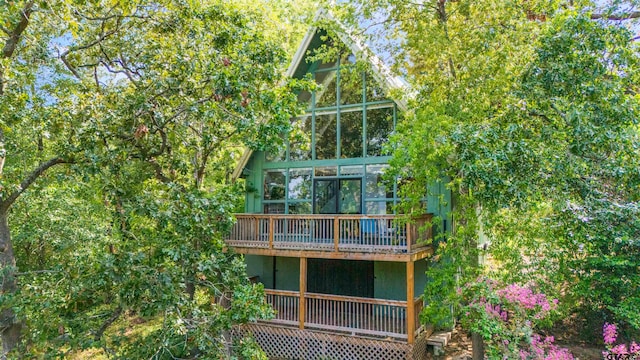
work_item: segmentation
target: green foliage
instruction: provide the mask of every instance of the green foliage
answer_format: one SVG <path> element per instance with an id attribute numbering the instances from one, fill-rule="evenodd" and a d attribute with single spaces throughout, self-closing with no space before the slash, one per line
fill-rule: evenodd
<path id="1" fill-rule="evenodd" d="M 573 285 L 570 294 L 576 304 L 639 328 L 636 295 L 640 281 L 636 273 L 640 251 L 637 245 L 638 224 L 638 143 L 637 123 L 639 104 L 635 91 L 638 73 L 638 60 L 630 40 L 630 32 L 617 27 L 600 24 L 580 15 L 564 14 L 555 19 L 539 41 L 534 58 L 524 74 L 517 93 L 518 101 L 489 126 L 467 129 L 461 137 L 467 140 L 459 148 L 468 148 L 462 160 L 469 187 L 476 189 L 476 196 L 489 213 L 502 211 L 506 206 L 544 218 L 531 221 L 538 224 L 534 228 L 547 227 L 544 231 L 529 233 L 543 237 L 532 242 L 544 244 L 531 259 L 532 268 L 543 270 L 543 265 L 551 263 L 555 271 L 546 273 L 556 286 L 567 281 Z M 495 232 L 494 255 L 510 269 L 522 267 L 522 261 L 509 255 L 511 237 Z M 490 160 L 477 155 L 492 153 Z"/>
<path id="2" fill-rule="evenodd" d="M 545 359 L 572 360 L 573 357 L 569 351 L 553 344 L 555 338 L 549 337 L 544 338 L 535 332 L 542 327 L 549 326 L 557 308 L 557 299 L 549 300 L 544 293 L 537 293 L 528 288 L 515 284 L 505 285 L 484 277 L 480 277 L 475 281 L 460 288 L 460 295 L 465 305 L 462 309 L 462 314 L 461 318 L 463 326 L 473 333 L 482 336 L 486 349 L 486 358 L 491 359 Z"/>
<path id="3" fill-rule="evenodd" d="M 452 306 L 457 303 L 454 284 L 474 281 L 480 245 L 488 244 L 489 266 L 485 270 L 510 282 L 537 283 L 549 294 L 563 294 L 564 311 L 585 310 L 638 329 L 638 276 L 638 167 L 638 53 L 628 30 L 618 24 L 592 20 L 589 12 L 598 9 L 603 17 L 628 11 L 623 0 L 608 7 L 586 1 L 426 1 L 419 4 L 389 0 L 371 2 L 356 2 L 356 14 L 368 14 L 387 26 L 386 35 L 403 37 L 405 42 L 395 42 L 399 54 L 396 68 L 406 74 L 415 91 L 395 140 L 394 166 L 396 174 L 409 181 L 403 190 L 414 206 L 424 199 L 428 185 L 449 178 L 447 186 L 453 193 L 455 230 L 438 249 L 428 272 L 431 281 L 425 291 L 425 299 L 436 299 L 427 306 L 422 320 L 446 327 Z"/>
<path id="4" fill-rule="evenodd" d="M 0 146 L 6 161 L 0 168 L 0 218 L 5 219 L 9 208 L 15 254 L 0 253 L 4 279 L 18 279 L 15 289 L 3 287 L 0 308 L 12 310 L 10 322 L 24 325 L 23 352 L 38 357 L 60 357 L 69 352 L 93 348 L 115 358 L 143 358 L 257 356 L 260 352 L 249 339 L 234 345 L 229 337 L 231 326 L 271 316 L 262 287 L 248 282 L 241 257 L 224 248 L 223 238 L 232 225 L 242 191 L 230 181 L 230 172 L 244 147 L 264 149 L 277 143 L 280 134 L 289 129 L 289 119 L 300 112 L 294 92 L 308 84 L 283 78 L 290 45 L 281 46 L 282 35 L 292 42 L 301 37 L 299 21 L 312 6 L 306 2 L 286 22 L 275 28 L 268 8 L 277 8 L 280 15 L 294 6 L 290 2 L 233 3 L 218 1 L 73 2 L 73 1 L 0 2 L 0 44 L 6 45 L 17 39 L 15 51 L 0 56 Z M 109 330 L 126 313 L 162 324 L 143 334 L 132 335 Z M 1 234 L 0 245 L 13 244 L 9 236 Z M 50 158 L 57 161 L 37 171 Z M 2 336 L 7 335 L 3 317 Z"/>

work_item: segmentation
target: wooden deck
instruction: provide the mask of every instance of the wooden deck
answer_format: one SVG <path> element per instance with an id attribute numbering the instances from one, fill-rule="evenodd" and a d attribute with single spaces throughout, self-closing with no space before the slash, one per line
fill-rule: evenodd
<path id="1" fill-rule="evenodd" d="M 275 318 L 268 321 L 271 323 L 303 329 L 319 329 L 339 333 L 380 338 L 392 338 L 405 341 L 409 340 L 408 331 L 413 330 L 412 340 L 422 332 L 424 328 L 416 328 L 415 324 L 419 324 L 419 315 L 423 305 L 422 298 L 416 298 L 412 302 L 366 298 L 309 293 L 305 293 L 302 298 L 304 309 L 301 309 L 301 297 L 299 292 L 265 289 L 267 302 L 273 307 L 276 313 Z M 407 320 L 410 315 L 415 317 L 412 322 Z M 408 306 L 413 308 L 409 311 Z"/>
<path id="2" fill-rule="evenodd" d="M 237 249 L 242 253 L 279 256 L 293 256 L 301 251 L 314 253 L 316 257 L 341 258 L 343 256 L 332 256 L 326 254 L 370 254 L 405 255 L 423 253 L 430 248 L 428 239 L 431 239 L 430 214 L 415 217 L 410 221 L 391 215 L 308 215 L 236 214 L 237 221 L 226 241 L 228 245 Z"/>

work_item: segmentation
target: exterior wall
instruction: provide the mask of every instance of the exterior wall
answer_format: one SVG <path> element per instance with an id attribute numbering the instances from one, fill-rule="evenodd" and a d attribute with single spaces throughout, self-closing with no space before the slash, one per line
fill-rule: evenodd
<path id="1" fill-rule="evenodd" d="M 379 299 L 396 300 L 406 301 L 406 264 L 398 262 L 374 262 L 374 297 Z"/>
<path id="2" fill-rule="evenodd" d="M 274 258 L 269 256 L 251 255 L 245 255 L 245 262 L 247 266 L 246 271 L 248 276 L 251 277 L 258 276 L 260 282 L 264 284 L 265 288 L 273 288 L 273 266 Z"/>
<path id="3" fill-rule="evenodd" d="M 374 297 L 379 299 L 398 300 L 402 301 L 406 300 L 406 264 L 399 262 L 376 261 L 374 264 Z M 275 257 L 276 267 L 275 289 L 282 290 L 299 291 L 299 259 L 286 257 Z M 266 256 L 250 255 L 246 255 L 245 260 L 247 264 L 247 272 L 248 276 L 259 276 L 259 280 L 265 285 L 265 288 L 274 288 L 273 277 L 273 264 L 274 258 Z M 414 285 L 415 285 L 414 293 L 418 296 L 422 293 L 427 281 L 425 274 L 427 267 L 426 261 L 422 260 L 415 263 Z"/>
<path id="4" fill-rule="evenodd" d="M 276 267 L 276 271 L 275 288 L 279 290 L 299 291 L 300 273 L 300 258 L 280 257 L 275 257 Z"/>
<path id="5" fill-rule="evenodd" d="M 415 297 L 418 297 L 424 293 L 424 289 L 427 283 L 427 277 L 425 273 L 427 269 L 428 265 L 427 260 L 419 260 L 414 263 L 414 291 Z"/>
<path id="6" fill-rule="evenodd" d="M 262 193 L 260 190 L 262 187 L 262 162 L 256 161 L 256 153 L 254 153 L 246 166 L 245 185 L 245 213 L 262 213 L 262 198 L 261 200 Z M 259 158 L 263 158 L 263 156 L 259 156 Z M 259 155 L 263 155 L 260 152 Z"/>
<path id="7" fill-rule="evenodd" d="M 362 213 L 367 213 L 367 205 L 369 201 L 385 201 L 389 203 L 389 211 L 393 204 L 399 201 L 396 190 L 387 192 L 394 195 L 391 197 L 376 197 L 375 199 L 367 197 L 367 179 L 364 174 L 350 175 L 352 174 L 340 174 L 342 167 L 359 166 L 369 166 L 368 170 L 374 165 L 384 166 L 388 164 L 390 157 L 386 156 L 359 158 L 348 158 L 325 160 L 291 161 L 273 162 L 265 161 L 265 152 L 254 152 L 252 155 L 245 168 L 245 213 L 263 213 L 264 188 L 264 174 L 266 170 L 283 169 L 312 169 L 328 167 L 341 167 L 337 175 L 333 176 L 320 177 L 315 175 L 313 170 L 309 186 L 313 188 L 313 181 L 316 179 L 329 179 L 346 178 L 351 179 L 358 178 L 362 179 L 361 191 L 362 191 L 361 197 L 363 204 L 361 209 Z M 306 202 L 312 203 L 312 196 Z M 290 202 L 293 200 L 286 200 Z"/>
<path id="8" fill-rule="evenodd" d="M 447 189 L 445 185 L 449 179 L 445 179 L 429 186 L 427 200 L 427 213 L 431 213 L 435 216 L 441 217 L 441 222 L 437 225 L 434 232 L 434 239 L 438 242 L 437 235 L 443 231 L 446 232 L 451 232 L 453 224 L 453 220 L 451 215 L 452 207 L 452 200 L 451 191 Z"/>

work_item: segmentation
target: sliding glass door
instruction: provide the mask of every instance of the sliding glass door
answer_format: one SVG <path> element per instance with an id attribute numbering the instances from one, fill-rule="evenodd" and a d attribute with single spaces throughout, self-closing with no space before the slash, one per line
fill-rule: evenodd
<path id="1" fill-rule="evenodd" d="M 319 214 L 362 214 L 362 180 L 358 178 L 334 179 L 316 179 L 314 182 L 314 213 Z"/>

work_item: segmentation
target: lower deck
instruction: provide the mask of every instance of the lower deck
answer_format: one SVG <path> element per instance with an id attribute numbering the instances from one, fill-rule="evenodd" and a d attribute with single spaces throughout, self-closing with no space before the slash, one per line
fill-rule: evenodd
<path id="1" fill-rule="evenodd" d="M 272 306 L 275 312 L 275 316 L 269 323 L 306 329 L 326 330 L 347 335 L 394 339 L 407 342 L 416 338 L 424 329 L 420 327 L 409 326 L 409 316 L 414 317 L 412 323 L 419 324 L 419 315 L 423 306 L 422 297 L 416 298 L 411 301 L 388 300 L 310 293 L 300 294 L 299 292 L 276 290 L 265 290 L 267 303 Z"/>
<path id="2" fill-rule="evenodd" d="M 349 337 L 386 339 L 412 344 L 424 330 L 420 325 L 419 315 L 423 307 L 422 297 L 418 296 L 426 284 L 426 261 L 402 262 L 334 259 L 273 257 L 258 255 L 246 255 L 247 271 L 253 281 L 260 282 L 265 286 L 266 301 L 271 305 L 275 312 L 275 317 L 262 324 L 276 325 L 304 330 L 327 331 Z"/>

